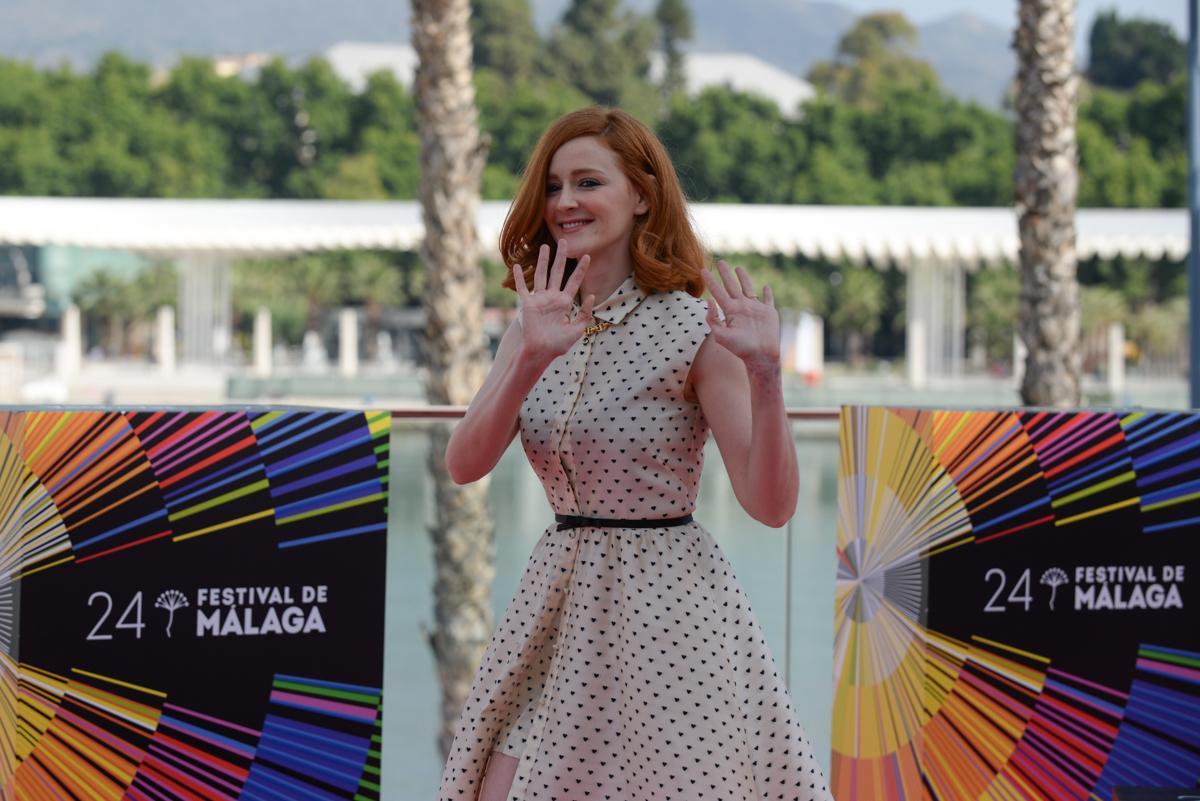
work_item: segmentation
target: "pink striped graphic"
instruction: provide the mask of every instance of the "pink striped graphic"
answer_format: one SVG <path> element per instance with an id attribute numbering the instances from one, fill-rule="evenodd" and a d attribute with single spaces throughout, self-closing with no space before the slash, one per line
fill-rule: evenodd
<path id="1" fill-rule="evenodd" d="M 279 691 L 272 691 L 270 698 L 271 702 L 312 709 L 324 712 L 350 717 L 370 723 L 375 721 L 378 711 L 374 708 L 366 708 L 354 705 L 314 698 L 308 696 Z"/>

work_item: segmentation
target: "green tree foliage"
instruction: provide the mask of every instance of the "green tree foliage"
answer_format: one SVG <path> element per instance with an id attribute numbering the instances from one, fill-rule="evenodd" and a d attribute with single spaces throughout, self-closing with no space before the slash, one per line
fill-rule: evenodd
<path id="1" fill-rule="evenodd" d="M 508 274 L 507 268 L 497 259 L 488 254 L 480 261 L 484 274 L 484 303 L 485 307 L 511 309 L 516 308 L 516 293 L 504 288 L 502 284 Z"/>
<path id="2" fill-rule="evenodd" d="M 150 323 L 161 306 L 174 306 L 178 295 L 178 275 L 174 266 L 164 262 L 156 262 L 131 275 L 108 269 L 100 269 L 88 275 L 75 286 L 72 298 L 82 312 L 86 329 L 86 339 L 89 345 L 98 347 L 109 355 L 127 355 L 144 356 L 150 352 L 151 336 Z"/>
<path id="3" fill-rule="evenodd" d="M 659 133 L 671 151 L 688 193 L 696 200 L 772 203 L 962 205 L 1003 205 L 1010 201 L 1013 153 L 1011 128 L 996 115 L 933 90 L 898 90 L 889 96 L 886 114 L 858 108 L 825 96 L 807 105 L 801 120 L 785 118 L 770 101 L 725 89 L 709 89 L 693 100 L 676 99 L 668 116 L 660 123 Z"/>
<path id="4" fill-rule="evenodd" d="M 270 133 L 266 140 L 269 144 L 269 158 L 274 180 L 272 188 L 275 196 L 302 198 L 321 196 L 320 183 L 337 170 L 339 157 L 355 139 L 352 129 L 353 96 L 346 84 L 340 80 L 323 59 L 313 59 L 298 70 L 291 70 L 279 59 L 265 66 L 259 78 L 259 86 L 269 104 Z"/>
<path id="5" fill-rule="evenodd" d="M 419 159 L 420 140 L 416 130 L 415 107 L 410 95 L 392 73 L 380 72 L 369 77 L 364 91 L 355 98 L 352 111 L 352 127 L 355 132 L 351 151 L 372 155 L 385 195 L 391 198 L 411 198 L 416 196 L 420 182 Z"/>
<path id="6" fill-rule="evenodd" d="M 534 76 L 541 47 L 540 37 L 534 26 L 529 0 L 472 0 L 471 32 L 475 67 L 493 70 L 514 82 L 523 81 Z"/>
<path id="7" fill-rule="evenodd" d="M 623 103 L 656 127 L 672 153 L 691 198 L 702 201 L 777 203 L 964 205 L 999 206 L 1011 202 L 1014 155 L 1011 120 L 943 93 L 927 68 L 910 57 L 915 30 L 900 14 L 874 14 L 860 19 L 842 39 L 823 94 L 805 106 L 800 117 L 786 116 L 764 99 L 719 87 L 690 100 L 677 93 L 665 107 L 643 71 L 655 42 L 670 49 L 690 30 L 684 0 L 658 0 L 654 19 L 625 11 L 620 0 L 573 0 L 559 25 L 543 42 L 529 23 L 528 0 L 477 0 L 477 20 L 492 48 L 475 74 L 482 123 L 491 140 L 483 190 L 490 200 L 510 197 L 537 138 L 550 120 L 595 100 Z M 297 67 L 274 61 L 250 79 L 218 76 L 206 59 L 184 58 L 167 75 L 153 80 L 149 69 L 112 53 L 89 74 L 47 70 L 0 59 L 0 194 L 183 197 L 414 198 L 419 183 L 419 143 L 411 94 L 388 72 L 371 76 L 362 92 L 354 93 L 319 59 Z M 1187 86 L 1182 74 L 1165 83 L 1145 79 L 1128 92 L 1095 87 L 1086 90 L 1079 113 L 1082 206 L 1179 206 L 1185 201 L 1187 160 L 1183 142 Z M 526 67 L 511 59 L 541 53 Z"/>
<path id="8" fill-rule="evenodd" d="M 381 329 L 385 308 L 403 305 L 409 298 L 406 292 L 406 272 L 396 261 L 393 254 L 365 253 L 353 255 L 347 265 L 342 304 L 364 307 L 364 342 L 367 358 L 374 358 L 377 354 L 377 334 Z M 411 267 L 411 259 L 404 259 L 407 264 Z"/>
<path id="9" fill-rule="evenodd" d="M 1143 82 L 1132 91 L 1122 92 L 1096 87 L 1089 91 L 1080 106 L 1077 133 L 1080 163 L 1079 204 L 1084 207 L 1140 207 L 1181 206 L 1186 200 L 1186 80 L 1180 76 L 1166 84 Z"/>
<path id="10" fill-rule="evenodd" d="M 179 62 L 155 95 L 156 104 L 167 110 L 184 139 L 180 155 L 165 160 L 162 168 L 167 171 L 176 187 L 170 196 L 185 197 L 260 195 L 267 193 L 243 187 L 247 182 L 245 177 L 266 174 L 255 164 L 260 138 L 254 87 L 244 81 L 217 76 L 208 60 L 188 56 Z"/>
<path id="11" fill-rule="evenodd" d="M 1117 89 L 1130 89 L 1145 81 L 1164 83 L 1183 73 L 1186 59 L 1186 48 L 1167 24 L 1140 19 L 1121 19 L 1114 10 L 1098 14 L 1089 33 L 1089 62 L 1087 76 L 1094 84 Z"/>
<path id="12" fill-rule="evenodd" d="M 883 113 L 858 113 L 854 123 L 855 138 L 868 156 L 869 173 L 881 184 L 880 203 L 905 205 L 1002 205 L 1008 202 L 1013 159 L 1012 135 L 1010 127 L 996 125 L 996 116 L 973 104 L 966 104 L 932 87 L 889 89 Z"/>
<path id="13" fill-rule="evenodd" d="M 27 65 L 0 59 L 0 191 L 21 191 L 26 194 L 43 195 L 71 194 L 76 188 L 73 171 L 57 144 L 68 136 L 68 121 L 58 110 L 67 102 L 67 90 L 77 79 L 67 70 L 51 73 L 40 72 Z"/>
<path id="14" fill-rule="evenodd" d="M 1092 285 L 1081 288 L 1082 308 L 1081 331 L 1085 336 L 1093 336 L 1103 333 L 1111 323 L 1124 321 L 1129 316 L 1129 304 L 1119 289 L 1102 285 Z"/>
<path id="15" fill-rule="evenodd" d="M 993 359 L 1008 361 L 1012 358 L 1012 346 L 1014 330 L 1014 322 L 1017 318 L 1020 283 L 1019 273 L 1012 264 L 990 269 L 984 269 L 968 274 L 968 286 L 967 323 L 972 341 L 983 346 L 986 354 Z"/>
<path id="16" fill-rule="evenodd" d="M 655 17 L 660 33 L 660 46 L 664 60 L 664 71 L 661 89 L 664 98 L 669 102 L 672 97 L 684 91 L 686 87 L 682 43 L 691 39 L 694 33 L 692 16 L 685 0 L 659 0 L 655 9 Z"/>
<path id="17" fill-rule="evenodd" d="M 1124 324 L 1126 337 L 1131 344 L 1130 355 L 1135 361 L 1143 357 L 1176 356 L 1186 338 L 1187 310 L 1186 285 L 1186 263 L 1166 261 L 1152 262 L 1147 259 L 1118 257 L 1110 259 L 1093 258 L 1080 262 L 1079 273 L 1082 290 L 1082 329 L 1085 335 L 1102 338 L 1109 324 L 1119 322 Z"/>
<path id="18" fill-rule="evenodd" d="M 1127 336 L 1136 344 L 1136 358 L 1148 358 L 1177 356 L 1184 346 L 1189 316 L 1188 298 L 1182 294 L 1160 303 L 1145 306 L 1134 313 L 1127 327 Z"/>
<path id="19" fill-rule="evenodd" d="M 251 331 L 254 316 L 260 307 L 271 311 L 273 328 L 282 342 L 297 345 L 307 330 L 321 330 L 322 323 L 337 308 L 350 306 L 364 308 L 366 327 L 365 343 L 369 354 L 374 342 L 374 332 L 380 328 L 383 309 L 419 305 L 422 286 L 421 271 L 415 254 L 350 251 L 235 262 L 233 273 L 233 306 L 238 329 Z"/>
<path id="20" fill-rule="evenodd" d="M 743 201 L 751 196 L 764 203 L 785 203 L 789 201 L 790 183 L 780 178 L 793 173 L 796 160 L 788 128 L 778 108 L 768 100 L 723 89 L 709 89 L 693 100 L 676 98 L 668 117 L 661 123 L 659 133 L 672 155 L 685 187 L 691 197 L 702 202 Z"/>
<path id="21" fill-rule="evenodd" d="M 916 28 L 899 12 L 878 12 L 861 17 L 841 38 L 835 60 L 816 63 L 810 70 L 809 80 L 820 89 L 859 108 L 876 109 L 881 108 L 887 96 L 898 90 L 930 90 L 938 85 L 936 73 L 928 63 L 914 57 L 911 53 L 917 37 Z"/>
<path id="22" fill-rule="evenodd" d="M 1080 261 L 1078 274 L 1081 285 L 1082 316 L 1081 329 L 1085 340 L 1104 342 L 1109 323 L 1124 323 L 1127 340 L 1133 343 L 1132 354 L 1170 354 L 1181 345 L 1186 325 L 1186 264 L 1182 262 L 1158 261 L 1118 257 L 1107 259 L 1092 258 Z M 1007 361 L 1011 358 L 1012 322 L 1015 318 L 1019 280 L 1014 267 L 1008 265 L 970 273 L 968 283 L 968 322 L 972 341 L 982 344 L 990 358 Z M 1101 349 L 1094 352 L 1088 370 L 1104 370 L 1103 360 L 1096 355 Z"/>
<path id="23" fill-rule="evenodd" d="M 1128 97 L 1128 107 L 1129 131 L 1132 136 L 1143 138 L 1155 154 L 1161 155 L 1173 150 L 1182 150 L 1182 135 L 1186 130 L 1187 94 L 1187 79 L 1182 75 L 1165 84 L 1146 82 L 1139 84 Z"/>
<path id="24" fill-rule="evenodd" d="M 482 127 L 490 134 L 489 173 L 485 175 L 484 197 L 492 199 L 510 198 L 515 185 L 515 179 L 524 169 L 526 161 L 544 130 L 551 122 L 567 112 L 588 105 L 589 99 L 577 89 L 564 81 L 541 77 L 522 82 L 510 82 L 505 75 L 490 69 L 476 70 L 475 80 Z"/>
<path id="25" fill-rule="evenodd" d="M 650 53 L 658 38 L 657 25 L 651 17 L 622 9 L 620 0 L 571 0 L 560 22 L 551 33 L 547 46 L 549 57 L 546 69 L 551 75 L 562 76 L 597 104 L 621 106 L 641 119 L 652 119 L 657 108 L 657 93 L 647 80 Z"/>
<path id="26" fill-rule="evenodd" d="M 172 263 L 159 261 L 152 264 L 136 273 L 130 281 L 130 306 L 134 315 L 144 319 L 155 315 L 159 308 L 167 306 L 174 307 L 177 303 L 179 288 L 179 277 L 177 268 Z"/>
<path id="27" fill-rule="evenodd" d="M 108 354 L 124 353 L 127 326 L 132 316 L 128 281 L 110 270 L 102 269 L 90 274 L 76 285 L 73 292 L 73 301 L 80 309 L 85 322 L 86 342 L 99 347 Z"/>
<path id="28" fill-rule="evenodd" d="M 1162 302 L 1171 297 L 1183 293 L 1186 288 L 1186 270 L 1183 262 L 1152 262 L 1143 258 L 1133 259 L 1118 256 L 1111 259 L 1092 259 L 1080 262 L 1079 269 L 1080 280 L 1084 284 L 1117 288 L 1131 308 L 1136 309 Z"/>
<path id="29" fill-rule="evenodd" d="M 0 193 L 83 196 L 369 198 L 414 196 L 418 180 L 417 143 L 411 101 L 406 90 L 390 75 L 373 75 L 364 91 L 356 95 L 318 58 L 294 70 L 279 60 L 265 66 L 254 82 L 217 76 L 208 60 L 185 57 L 162 81 L 152 81 L 149 69 L 112 53 L 101 60 L 92 74 L 77 75 L 65 69 L 46 73 L 0 59 Z"/>
<path id="30" fill-rule="evenodd" d="M 884 279 L 879 271 L 871 267 L 845 265 L 836 273 L 831 276 L 832 291 L 828 319 L 831 327 L 840 332 L 845 340 L 845 353 L 852 363 L 862 362 L 866 346 L 879 330 L 886 301 L 884 289 Z"/>
<path id="31" fill-rule="evenodd" d="M 70 121 L 75 130 L 69 131 L 65 143 L 65 155 L 77 175 L 98 196 L 140 196 L 161 194 L 153 159 L 162 152 L 170 134 L 169 118 L 161 108 L 147 108 L 151 92 L 149 67 L 131 62 L 119 54 L 111 53 L 102 58 L 94 72 L 74 87 L 79 105 Z"/>

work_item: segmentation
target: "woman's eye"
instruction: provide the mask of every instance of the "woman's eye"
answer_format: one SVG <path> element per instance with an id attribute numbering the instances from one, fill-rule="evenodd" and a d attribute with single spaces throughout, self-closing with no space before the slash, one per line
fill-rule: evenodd
<path id="1" fill-rule="evenodd" d="M 546 194 L 552 194 L 558 191 L 561 188 L 556 184 L 547 184 L 546 189 Z"/>
<path id="2" fill-rule="evenodd" d="M 586 188 L 590 188 L 600 186 L 600 182 L 594 179 L 588 178 L 589 179 L 584 179 L 579 183 L 580 187 Z"/>

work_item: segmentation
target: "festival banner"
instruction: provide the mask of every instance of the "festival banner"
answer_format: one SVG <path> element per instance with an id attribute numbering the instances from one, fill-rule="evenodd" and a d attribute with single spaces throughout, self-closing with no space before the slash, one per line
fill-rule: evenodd
<path id="1" fill-rule="evenodd" d="M 841 413 L 832 788 L 837 801 L 1112 799 L 1115 786 L 1190 787 L 1200 777 L 1200 414 L 1187 412 L 969 411 L 847 407 Z"/>
<path id="2" fill-rule="evenodd" d="M 0 799 L 65 799 L 155 801 L 166 799 L 379 799 L 389 435 L 387 412 L 251 410 L 0 411 Z"/>

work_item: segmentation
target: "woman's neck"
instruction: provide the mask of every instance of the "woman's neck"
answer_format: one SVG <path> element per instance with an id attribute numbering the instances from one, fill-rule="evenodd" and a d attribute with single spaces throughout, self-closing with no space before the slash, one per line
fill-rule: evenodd
<path id="1" fill-rule="evenodd" d="M 579 294 L 581 300 L 590 295 L 595 295 L 594 305 L 599 306 L 612 295 L 615 290 L 632 274 L 632 261 L 627 258 L 621 263 L 604 264 L 593 261 L 589 266 L 588 271 L 581 284 Z"/>

